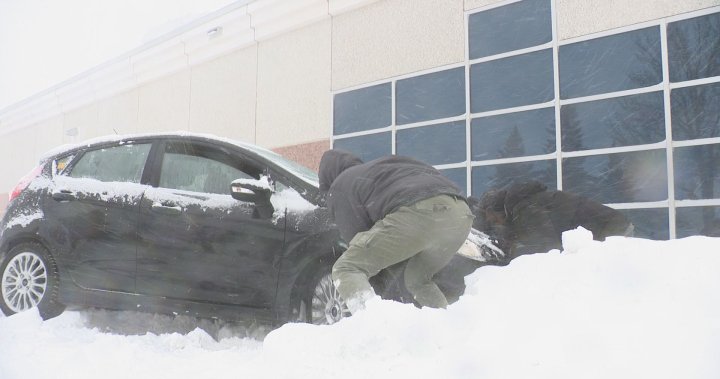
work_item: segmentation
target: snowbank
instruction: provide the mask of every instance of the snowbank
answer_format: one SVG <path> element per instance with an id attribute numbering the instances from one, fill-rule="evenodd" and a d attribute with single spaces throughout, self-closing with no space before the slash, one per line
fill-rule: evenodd
<path id="1" fill-rule="evenodd" d="M 121 325 L 144 315 L 122 312 L 128 319 L 110 322 L 120 330 L 109 330 L 91 319 L 101 311 L 68 312 L 55 319 L 43 322 L 35 311 L 0 319 L 0 379 L 50 378 L 322 378 L 400 378 L 413 377 L 466 378 L 719 378 L 720 370 L 720 239 L 697 237 L 663 242 L 614 237 L 600 244 L 579 230 L 564 235 L 567 251 L 520 257 L 506 267 L 483 267 L 466 278 L 469 286 L 465 296 L 447 310 L 417 309 L 409 305 L 377 300 L 369 303 L 366 310 L 333 326 L 289 324 L 269 333 L 262 342 L 246 330 L 218 331 L 219 342 L 201 329 L 171 333 L 162 330 L 140 335 L 124 332 Z M 166 317 L 159 324 L 177 322 Z"/>

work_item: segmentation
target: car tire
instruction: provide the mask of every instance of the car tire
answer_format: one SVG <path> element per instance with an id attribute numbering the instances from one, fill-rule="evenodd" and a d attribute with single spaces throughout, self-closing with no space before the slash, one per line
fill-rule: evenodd
<path id="1" fill-rule="evenodd" d="M 43 246 L 37 243 L 22 243 L 10 250 L 0 264 L 0 309 L 7 316 L 33 308 L 37 307 L 42 318 L 47 319 L 55 317 L 62 313 L 65 307 L 58 302 L 59 278 L 56 262 Z"/>
<path id="2" fill-rule="evenodd" d="M 300 304 L 300 312 L 301 317 L 300 321 L 310 323 L 317 325 L 328 325 L 333 324 L 350 315 L 350 313 L 333 282 L 330 271 L 323 271 L 315 276 L 313 281 L 311 281 L 306 294 Z"/>

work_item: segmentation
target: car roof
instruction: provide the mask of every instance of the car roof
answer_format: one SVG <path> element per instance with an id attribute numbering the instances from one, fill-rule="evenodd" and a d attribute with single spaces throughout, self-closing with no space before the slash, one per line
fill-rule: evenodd
<path id="1" fill-rule="evenodd" d="M 313 186 L 318 187 L 317 180 L 308 176 L 305 170 L 298 170 L 299 164 L 294 163 L 286 158 L 279 154 L 267 149 L 252 144 L 210 134 L 189 132 L 185 131 L 178 131 L 174 132 L 150 133 L 119 135 L 111 135 L 93 138 L 76 144 L 68 144 L 56 147 L 48 151 L 41 156 L 40 163 L 61 155 L 70 154 L 76 151 L 106 145 L 121 144 L 145 140 L 182 139 L 220 143 L 240 148 L 255 154 L 272 162 L 276 165 L 292 173 Z"/>

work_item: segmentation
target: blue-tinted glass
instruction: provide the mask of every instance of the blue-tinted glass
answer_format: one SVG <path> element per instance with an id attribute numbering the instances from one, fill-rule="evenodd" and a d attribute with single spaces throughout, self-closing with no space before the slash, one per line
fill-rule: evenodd
<path id="1" fill-rule="evenodd" d="M 668 24 L 667 33 L 670 80 L 674 82 L 705 78 L 720 75 L 720 13 L 712 14 Z"/>
<path id="2" fill-rule="evenodd" d="M 391 83 L 386 83 L 366 88 L 360 89 L 338 94 L 334 96 L 333 103 L 334 119 L 333 124 L 334 135 L 338 135 L 348 133 L 380 128 L 390 126 L 392 118 L 391 113 L 392 102 L 391 97 Z"/>
<path id="3" fill-rule="evenodd" d="M 662 81 L 662 73 L 660 35 L 659 27 L 655 26 L 648 28 L 571 44 L 560 47 L 559 54 L 560 84 L 561 97 L 564 99 L 618 91 L 655 85 Z"/>
<path id="4" fill-rule="evenodd" d="M 663 93 L 659 92 L 649 93 L 561 106 L 562 147 L 564 151 L 573 151 L 613 147 L 654 143 L 665 140 L 665 127 Z"/>
<path id="5" fill-rule="evenodd" d="M 356 155 L 365 162 L 381 157 L 391 155 L 391 132 L 386 132 L 382 133 L 355 137 L 339 139 L 334 140 L 333 148 L 340 149 L 351 152 Z"/>
<path id="6" fill-rule="evenodd" d="M 671 91 L 671 105 L 672 119 L 673 139 L 678 140 L 682 140 L 703 138 L 720 137 L 720 83 L 713 83 L 711 84 L 675 89 Z M 720 49 L 717 54 L 720 55 Z"/>
<path id="7" fill-rule="evenodd" d="M 515 181 L 537 180 L 545 184 L 550 189 L 557 189 L 556 160 L 544 160 L 540 161 L 501 164 L 488 166 L 478 166 L 472 168 L 472 195 L 478 197 L 482 196 L 488 189 L 499 189 Z"/>
<path id="8" fill-rule="evenodd" d="M 714 237 L 720 237 L 720 207 L 678 207 L 676 210 L 676 237 L 681 238 L 696 235 L 702 235 Z"/>
<path id="9" fill-rule="evenodd" d="M 526 0 L 520 2 L 473 14 L 469 16 L 468 24 L 469 34 L 469 45 L 470 59 L 478 58 L 530 47 L 552 41 L 551 7 L 549 0 Z"/>
<path id="10" fill-rule="evenodd" d="M 658 240 L 665 240 L 669 239 L 669 216 L 667 208 L 660 208 L 656 209 L 635 209 L 619 210 L 634 224 L 634 237 Z"/>
<path id="11" fill-rule="evenodd" d="M 554 99 L 552 51 L 550 49 L 491 61 L 472 65 L 470 69 L 471 84 L 471 108 L 473 113 L 547 102 Z"/>
<path id="12" fill-rule="evenodd" d="M 465 113 L 465 72 L 464 67 L 457 68 L 400 80 L 396 84 L 397 103 L 396 112 L 396 123 L 400 125 L 461 115 Z"/>
<path id="13" fill-rule="evenodd" d="M 707 145 L 684 147 L 679 147 L 674 149 L 674 169 L 675 199 L 713 199 L 720 198 L 720 144 L 714 144 L 712 145 Z"/>
<path id="14" fill-rule="evenodd" d="M 466 168 L 457 168 L 453 169 L 448 169 L 440 170 L 442 174 L 452 181 L 456 185 L 463 195 L 467 194 L 466 193 L 467 179 L 467 173 Z"/>
<path id="15" fill-rule="evenodd" d="M 431 165 L 437 165 L 462 162 L 466 160 L 466 132 L 465 121 L 458 121 L 448 123 L 402 130 L 398 130 L 396 136 L 396 154 L 401 155 L 410 156 L 427 163 Z"/>
<path id="16" fill-rule="evenodd" d="M 645 151 L 570 158 L 563 159 L 563 189 L 572 192 L 585 196 L 602 203 L 622 203 L 667 200 L 667 175 L 665 150 L 650 150 Z"/>
<path id="17" fill-rule="evenodd" d="M 542 109 L 473 119 L 471 128 L 472 144 L 472 160 L 483 160 L 553 153 L 556 149 L 555 136 L 555 116 L 554 107 Z"/>

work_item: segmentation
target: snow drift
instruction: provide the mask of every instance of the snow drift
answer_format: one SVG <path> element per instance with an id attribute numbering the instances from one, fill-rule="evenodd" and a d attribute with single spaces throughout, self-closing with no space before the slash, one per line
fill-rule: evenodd
<path id="1" fill-rule="evenodd" d="M 506 267 L 483 267 L 467 277 L 467 293 L 447 310 L 417 309 L 409 305 L 374 299 L 363 312 L 332 326 L 289 324 L 269 332 L 260 328 L 219 328 L 182 323 L 181 319 L 129 312 L 85 311 L 67 312 L 54 320 L 42 321 L 35 311 L 0 319 L 0 379 L 59 378 L 331 378 L 391 378 L 420 377 L 462 378 L 719 378 L 720 369 L 720 238 L 693 237 L 669 242 L 615 237 L 603 242 L 592 241 L 586 230 L 577 230 L 564 234 L 565 250 L 520 257 Z"/>

